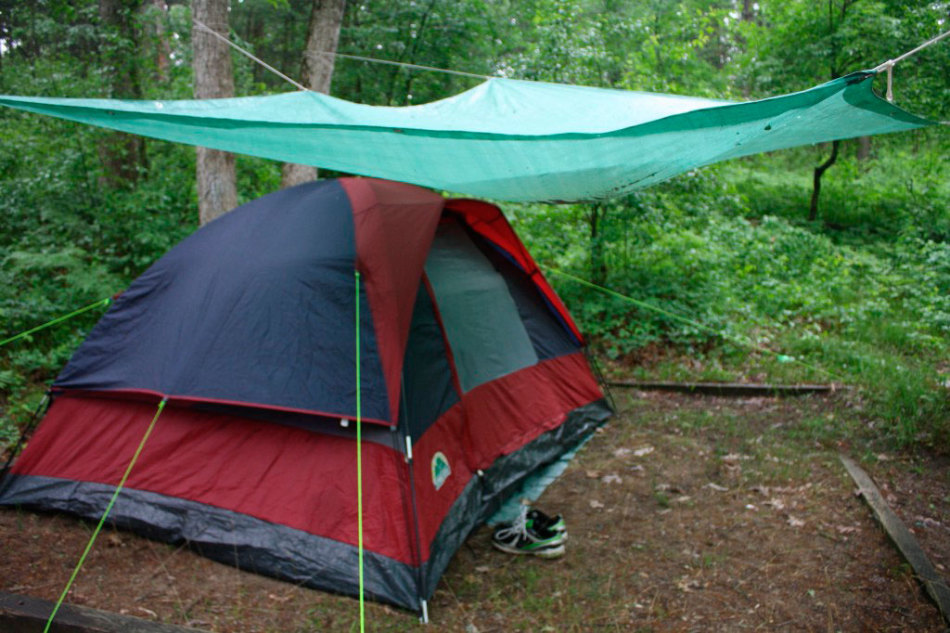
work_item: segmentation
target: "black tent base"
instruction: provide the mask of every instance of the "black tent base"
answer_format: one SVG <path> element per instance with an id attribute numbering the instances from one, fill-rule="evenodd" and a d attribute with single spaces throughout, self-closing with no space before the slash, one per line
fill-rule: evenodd
<path id="1" fill-rule="evenodd" d="M 358 595 L 358 550 L 354 546 L 217 507 L 140 490 L 124 488 L 110 514 L 109 523 L 155 540 L 173 544 L 185 543 L 205 557 L 249 571 L 325 591 L 350 596 Z M 367 599 L 404 608 L 423 616 L 423 601 L 430 598 L 452 557 L 469 535 L 495 512 L 535 469 L 555 461 L 605 422 L 613 412 L 602 399 L 572 411 L 565 422 L 515 452 L 497 459 L 493 466 L 471 480 L 446 517 L 431 547 L 431 555 L 420 575 L 418 568 L 364 549 L 364 594 Z M 49 511 L 61 511 L 92 520 L 99 520 L 115 489 L 110 485 L 38 476 L 8 474 L 0 490 L 0 504 Z"/>

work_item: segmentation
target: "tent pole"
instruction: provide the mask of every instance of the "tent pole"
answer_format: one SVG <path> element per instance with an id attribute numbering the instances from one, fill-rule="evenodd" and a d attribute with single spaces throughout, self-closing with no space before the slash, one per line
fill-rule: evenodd
<path id="1" fill-rule="evenodd" d="M 422 598 L 425 588 L 425 578 L 421 554 L 421 543 L 413 467 L 412 442 L 409 426 L 408 404 L 405 389 L 405 377 L 404 372 L 401 376 L 401 390 L 400 407 L 402 414 L 403 423 L 402 427 L 404 444 L 405 456 L 405 460 L 408 476 L 408 483 L 410 494 L 409 505 L 412 518 L 412 525 L 415 542 L 415 552 L 417 567 L 417 576 L 418 594 L 420 598 L 420 622 L 428 624 L 428 617 L 426 600 Z"/>
<path id="2" fill-rule="evenodd" d="M 51 395 L 51 391 L 47 390 L 34 412 L 30 420 L 21 432 L 16 443 L 10 453 L 10 457 L 0 471 L 0 488 L 2 488 L 4 479 L 9 471 L 15 458 L 19 452 L 27 435 L 35 428 L 37 421 L 45 412 L 50 402 Z"/>
<path id="3" fill-rule="evenodd" d="M 602 389 L 610 407 L 615 413 L 617 409 L 610 385 L 606 380 L 599 364 L 594 354 L 589 345 L 585 345 L 583 349 L 589 365 L 593 372 Z"/>

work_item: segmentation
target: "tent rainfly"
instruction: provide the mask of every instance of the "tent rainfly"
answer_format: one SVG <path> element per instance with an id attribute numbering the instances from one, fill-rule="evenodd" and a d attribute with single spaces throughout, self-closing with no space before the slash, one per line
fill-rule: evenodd
<path id="1" fill-rule="evenodd" d="M 415 186 L 372 179 L 343 179 L 310 183 L 265 196 L 211 222 L 173 248 L 121 294 L 55 380 L 51 408 L 0 487 L 0 504 L 63 511 L 94 519 L 101 517 L 161 399 L 168 402 L 109 516 L 114 523 L 166 542 L 188 542 L 206 556 L 249 570 L 344 594 L 357 594 L 356 365 L 360 359 L 365 575 L 367 597 L 420 611 L 461 542 L 533 473 L 577 446 L 611 414 L 581 349 L 582 339 L 571 317 L 497 207 L 473 200 L 449 200 Z"/>
<path id="2" fill-rule="evenodd" d="M 403 182 L 476 196 L 513 201 L 578 201 L 599 199 L 643 188 L 704 165 L 751 154 L 840 139 L 908 130 L 932 124 L 876 97 L 871 86 L 876 71 L 860 71 L 801 92 L 744 103 L 495 78 L 455 96 L 424 105 L 405 107 L 367 106 L 312 92 L 213 100 L 141 101 L 0 96 L 0 105 L 161 139 Z"/>

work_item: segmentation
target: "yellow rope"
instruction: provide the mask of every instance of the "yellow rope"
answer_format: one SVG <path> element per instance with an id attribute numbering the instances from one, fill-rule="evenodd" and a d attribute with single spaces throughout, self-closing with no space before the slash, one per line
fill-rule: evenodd
<path id="1" fill-rule="evenodd" d="M 118 496 L 125 484 L 147 441 L 154 428 L 157 421 L 168 399 L 164 398 L 159 404 L 155 414 L 140 442 L 120 481 L 107 505 L 105 510 L 99 522 L 86 546 L 65 587 L 45 624 L 44 633 L 49 633 L 53 620 L 58 612 L 88 555 L 110 512 Z"/>

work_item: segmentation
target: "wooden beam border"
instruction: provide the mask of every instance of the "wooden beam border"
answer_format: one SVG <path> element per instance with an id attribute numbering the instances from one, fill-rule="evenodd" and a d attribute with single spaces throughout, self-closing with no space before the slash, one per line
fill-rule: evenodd
<path id="1" fill-rule="evenodd" d="M 869 475 L 847 456 L 840 454 L 840 459 L 848 472 L 857 484 L 862 495 L 891 539 L 904 557 L 911 565 L 918 579 L 923 585 L 926 591 L 936 604 L 946 622 L 950 625 L 950 588 L 931 563 L 913 535 L 888 505 Z"/>
<path id="2" fill-rule="evenodd" d="M 197 629 L 181 627 L 75 605 L 64 604 L 57 613 L 50 629 L 50 633 L 203 633 Z M 19 633 L 42 633 L 54 605 L 53 602 L 24 595 L 9 593 L 0 591 L 0 630 Z"/>
<path id="3" fill-rule="evenodd" d="M 777 397 L 800 396 L 816 394 L 821 395 L 829 395 L 849 388 L 836 385 L 812 384 L 784 385 L 761 384 L 755 383 L 728 383 L 706 382 L 692 383 L 684 382 L 644 381 L 611 381 L 607 383 L 610 387 L 633 388 L 648 391 L 661 391 L 732 397 Z"/>

